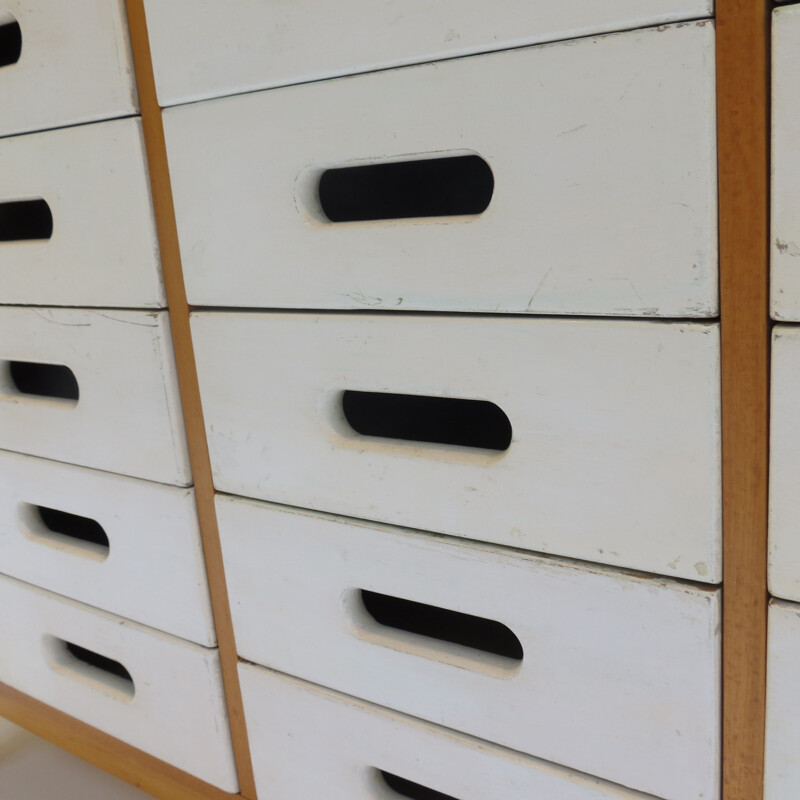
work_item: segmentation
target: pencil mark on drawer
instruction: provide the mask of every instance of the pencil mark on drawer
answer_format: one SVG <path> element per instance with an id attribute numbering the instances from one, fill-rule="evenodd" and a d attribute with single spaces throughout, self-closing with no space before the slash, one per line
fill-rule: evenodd
<path id="1" fill-rule="evenodd" d="M 64 552 L 81 556 L 98 561 L 104 561 L 108 557 L 110 549 L 108 536 L 101 525 L 93 519 L 53 508 L 23 502 L 18 508 L 24 531 L 29 538 L 39 543 L 53 547 Z"/>
<path id="2" fill-rule="evenodd" d="M 494 191 L 494 176 L 487 162 L 477 154 L 421 157 L 333 167 L 320 171 L 317 186 L 317 203 L 326 221 L 334 223 L 473 216 L 480 215 L 489 207 Z"/>
<path id="3" fill-rule="evenodd" d="M 413 442 L 421 442 L 503 452 L 509 449 L 512 438 L 512 427 L 508 416 L 495 404 L 485 400 L 347 390 L 341 395 L 342 413 L 347 423 L 356 433 L 366 436 Z"/>
<path id="4" fill-rule="evenodd" d="M 12 65 L 18 62 L 20 58 L 22 49 L 22 32 L 19 24 L 12 14 L 6 11 L 0 11 L 0 68 Z"/>
<path id="5" fill-rule="evenodd" d="M 66 406 L 76 406 L 79 398 L 79 387 L 74 372 L 66 365 L 10 360 L 0 362 L 0 399 L 10 400 L 18 402 L 22 399 L 44 400 Z"/>
<path id="6" fill-rule="evenodd" d="M 122 701 L 131 701 L 135 695 L 135 687 L 131 674 L 120 662 L 77 644 L 49 635 L 44 635 L 44 644 L 47 656 L 51 666 L 54 670 Z"/>
<path id="7" fill-rule="evenodd" d="M 47 202 L 41 198 L 23 200 L 12 200 L 0 201 L 0 242 L 12 242 L 46 240 L 52 238 L 53 228 L 53 219 L 51 210 Z"/>

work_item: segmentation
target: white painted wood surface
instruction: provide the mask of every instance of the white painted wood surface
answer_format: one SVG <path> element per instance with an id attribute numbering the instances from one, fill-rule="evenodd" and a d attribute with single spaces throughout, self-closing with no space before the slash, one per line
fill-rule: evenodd
<path id="1" fill-rule="evenodd" d="M 774 319 L 800 321 L 800 95 L 797 84 L 797 77 L 800 72 L 800 5 L 789 5 L 773 11 L 772 70 L 772 134 L 771 283 L 771 310 Z"/>
<path id="2" fill-rule="evenodd" d="M 191 481 L 167 312 L 105 311 L 0 307 L 0 448 L 167 483 L 187 486 Z M 78 403 L 18 393 L 9 376 L 8 361 L 36 362 L 69 366 L 78 381 L 80 393 Z"/>
<path id="3" fill-rule="evenodd" d="M 139 110 L 123 0 L 3 0 L 1 21 L 6 24 L 13 18 L 20 26 L 22 37 L 21 55 L 16 63 L 0 68 L 0 136 L 134 114 Z"/>
<path id="4" fill-rule="evenodd" d="M 280 800 L 368 800 L 397 798 L 384 784 L 377 771 L 382 770 L 461 800 L 532 800 L 537 797 L 564 800 L 644 800 L 648 796 L 435 726 L 251 665 L 242 664 L 240 672 L 258 794 Z"/>
<path id="5" fill-rule="evenodd" d="M 547 552 L 709 582 L 720 580 L 719 345 L 716 325 L 654 322 L 331 314 L 327 315 L 199 312 L 191 317 L 215 486 L 225 492 Z M 343 417 L 341 397 L 344 389 L 487 400 L 502 408 L 512 424 L 513 438 L 506 452 L 357 435 Z"/>
<path id="6" fill-rule="evenodd" d="M 795 800 L 800 794 L 800 692 L 797 680 L 798 666 L 800 662 L 800 606 L 782 601 L 772 601 L 769 608 L 768 641 L 768 659 L 765 785 L 764 800 Z"/>
<path id="7" fill-rule="evenodd" d="M 346 74 L 547 41 L 710 16 L 714 13 L 712 0 L 586 0 L 501 0 L 491 3 L 481 0 L 412 0 L 399 6 L 362 0 L 343 0 L 331 5 L 304 0 L 289 3 L 271 0 L 255 3 L 250 0 L 226 0 L 224 8 L 208 0 L 145 0 L 158 94 L 163 105 Z"/>
<path id="8" fill-rule="evenodd" d="M 0 577 L 0 640 L 4 643 L 0 666 L 0 681 L 229 792 L 238 791 L 227 720 L 217 650 L 208 649 L 56 596 L 6 577 Z M 121 663 L 132 676 L 135 691 L 132 697 L 111 677 L 64 657 L 57 640 L 69 642 Z"/>
<path id="9" fill-rule="evenodd" d="M 88 604 L 206 646 L 216 644 L 193 491 L 7 452 L 0 450 L 0 572 Z M 96 520 L 108 538 L 108 550 L 87 546 L 78 539 L 55 535 L 45 526 L 37 512 L 39 506 Z"/>
<path id="10" fill-rule="evenodd" d="M 188 299 L 195 305 L 350 309 L 508 311 L 527 313 L 704 317 L 717 314 L 716 185 L 713 25 L 700 22 L 518 50 L 236 97 L 168 110 L 164 117 Z M 478 216 L 330 223 L 320 209 L 317 186 L 320 173 L 330 167 L 466 152 L 484 157 L 495 177 L 494 193 L 488 209 Z"/>
<path id="11" fill-rule="evenodd" d="M 769 586 L 772 594 L 783 599 L 800 601 L 800 497 L 797 490 L 800 485 L 800 330 L 797 326 L 780 325 L 773 328 L 772 347 L 770 438 L 769 568 Z"/>
<path id="12" fill-rule="evenodd" d="M 48 132 L 0 139 L 0 215 L 3 202 L 39 198 L 46 200 L 53 217 L 53 236 L 46 240 L 8 241 L 0 243 L 2 270 L 0 281 L 0 304 L 65 305 L 121 307 L 164 307 L 165 301 L 140 122 L 133 118 Z"/>
<path id="13" fill-rule="evenodd" d="M 641 578 L 582 565 L 314 515 L 239 499 L 219 498 L 217 504 L 238 652 L 245 659 L 511 748 L 671 800 L 715 797 L 718 792 L 720 666 L 719 661 L 719 595 L 714 591 L 654 578 Z M 363 589 L 504 623 L 520 640 L 525 655 L 520 662 L 379 625 L 364 607 L 358 592 Z"/>

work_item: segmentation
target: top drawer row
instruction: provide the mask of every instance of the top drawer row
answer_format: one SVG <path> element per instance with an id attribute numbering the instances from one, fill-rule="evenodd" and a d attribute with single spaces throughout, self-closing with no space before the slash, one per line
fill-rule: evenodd
<path id="1" fill-rule="evenodd" d="M 494 50 L 712 16 L 713 0 L 480 0 L 406 0 L 401 4 L 368 0 L 340 0 L 334 3 L 320 3 L 313 0 L 227 0 L 224 7 L 212 0 L 145 0 L 159 100 L 163 106 L 225 95 Z"/>
<path id="2" fill-rule="evenodd" d="M 492 312 L 708 318 L 717 314 L 717 263 L 714 30 L 709 21 L 626 32 L 353 76 L 206 101 L 165 110 L 164 124 L 188 300 L 194 306 Z"/>
<path id="3" fill-rule="evenodd" d="M 164 122 L 188 299 L 194 306 L 492 312 L 712 318 L 717 312 L 716 191 L 713 24 L 704 22 L 605 35 L 224 98 L 167 109 Z M 14 280 L 0 281 L 0 303 L 133 307 L 161 305 L 153 264 L 152 223 L 140 135 L 131 119 L 32 136 L 8 137 L 0 143 L 0 256 Z M 145 254 L 130 267 L 130 223 L 107 227 L 132 185 Z M 126 155 L 132 169 L 123 182 L 98 139 Z M 24 213 L 50 208 L 46 233 L 31 232 Z M 77 251 L 95 246 L 103 240 L 103 258 L 74 258 Z"/>
<path id="4" fill-rule="evenodd" d="M 0 136 L 137 114 L 138 103 L 123 0 L 4 0 L 0 6 Z"/>
<path id="5" fill-rule="evenodd" d="M 404 3 L 399 11 L 390 3 L 353 0 L 327 4 L 273 0 L 228 0 L 223 7 L 208 0 L 151 0 L 146 6 L 159 98 L 163 105 L 381 68 L 559 39 L 710 16 L 712 0 L 535 0 L 495 0 L 447 0 L 433 4 L 418 0 Z M 138 108 L 124 0 L 5 0 L 0 9 L 0 136 L 135 114 Z"/>

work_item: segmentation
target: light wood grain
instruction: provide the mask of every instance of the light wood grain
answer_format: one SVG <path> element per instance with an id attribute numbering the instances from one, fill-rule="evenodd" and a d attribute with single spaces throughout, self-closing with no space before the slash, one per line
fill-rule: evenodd
<path id="1" fill-rule="evenodd" d="M 182 271 L 161 114 L 156 95 L 147 28 L 142 0 L 129 0 L 126 4 L 153 200 L 174 348 L 202 538 L 232 737 L 242 796 L 252 799 L 256 794 L 237 671 L 237 659 L 214 505 L 214 492 L 189 323 L 189 314 Z"/>
<path id="2" fill-rule="evenodd" d="M 764 727 L 766 671 L 768 406 L 769 386 L 768 254 L 768 4 L 762 0 L 719 0 L 717 7 L 717 48 L 722 370 L 724 584 L 723 643 L 723 800 L 757 800 L 763 796 Z"/>

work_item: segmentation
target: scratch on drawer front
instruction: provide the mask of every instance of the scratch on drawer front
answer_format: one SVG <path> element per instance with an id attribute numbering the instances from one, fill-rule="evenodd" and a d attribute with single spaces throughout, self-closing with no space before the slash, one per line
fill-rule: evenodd
<path id="1" fill-rule="evenodd" d="M 111 315 L 96 312 L 100 316 L 113 321 L 117 321 L 126 324 L 147 327 L 158 327 L 157 316 L 158 312 L 149 312 L 141 316 L 146 317 L 151 321 L 145 322 L 137 322 L 127 318 L 122 318 Z"/>
<path id="2" fill-rule="evenodd" d="M 561 133 L 557 134 L 557 138 L 568 134 L 577 132 L 587 127 L 589 123 L 585 123 L 575 127 L 561 132 Z"/>
<path id="3" fill-rule="evenodd" d="M 92 322 L 80 323 L 70 323 L 61 321 L 53 318 L 53 312 L 41 312 L 35 309 L 31 309 L 35 315 L 48 322 L 59 325 L 73 327 L 87 327 L 91 326 Z"/>

